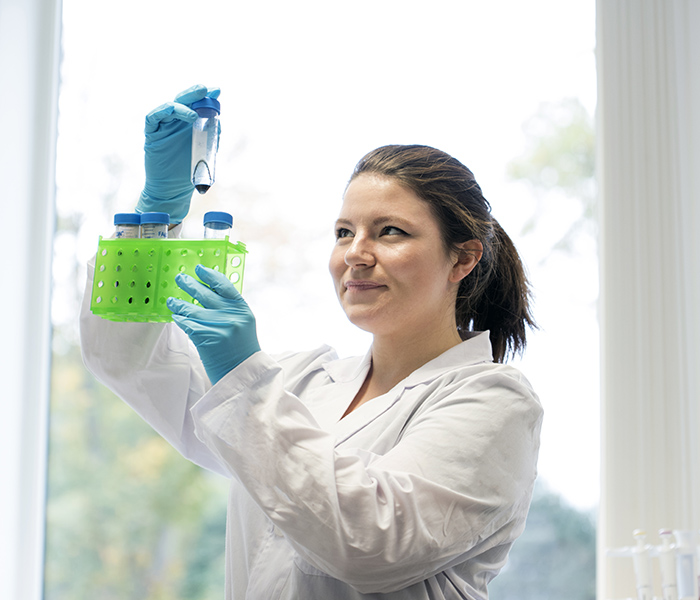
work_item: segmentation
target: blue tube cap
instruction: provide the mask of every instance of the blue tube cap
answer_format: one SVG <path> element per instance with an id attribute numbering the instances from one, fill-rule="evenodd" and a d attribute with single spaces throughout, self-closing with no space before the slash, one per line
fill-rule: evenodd
<path id="1" fill-rule="evenodd" d="M 214 110 L 220 114 L 220 103 L 217 99 L 206 97 L 191 104 L 191 108 L 194 110 L 201 108 L 209 108 Z"/>
<path id="2" fill-rule="evenodd" d="M 141 221 L 141 215 L 137 213 L 116 213 L 114 216 L 114 225 L 139 225 Z"/>
<path id="3" fill-rule="evenodd" d="M 145 212 L 140 215 L 140 224 L 164 224 L 168 225 L 170 222 L 170 216 L 168 213 L 160 212 Z"/>
<path id="4" fill-rule="evenodd" d="M 232 215 L 226 212 L 214 211 L 210 211 L 205 214 L 203 221 L 204 225 L 211 223 L 216 223 L 225 224 L 232 227 L 233 223 L 233 219 Z"/>

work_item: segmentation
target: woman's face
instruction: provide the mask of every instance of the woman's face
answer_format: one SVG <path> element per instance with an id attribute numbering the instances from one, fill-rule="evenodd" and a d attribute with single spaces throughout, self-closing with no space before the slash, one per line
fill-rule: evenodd
<path id="1" fill-rule="evenodd" d="M 351 322 L 374 335 L 421 335 L 421 331 L 436 331 L 435 327 L 455 330 L 454 307 L 459 280 L 465 275 L 458 274 L 457 259 L 446 252 L 437 222 L 428 204 L 411 191 L 390 178 L 364 173 L 354 179 L 348 186 L 336 227 L 336 244 L 332 253 L 329 266 L 341 305 Z"/>

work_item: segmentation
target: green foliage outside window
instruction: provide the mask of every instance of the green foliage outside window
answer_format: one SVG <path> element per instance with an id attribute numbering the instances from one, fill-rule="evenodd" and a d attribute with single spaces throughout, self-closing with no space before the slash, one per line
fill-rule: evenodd
<path id="1" fill-rule="evenodd" d="M 223 597 L 225 516 L 227 481 L 223 478 L 205 471 L 181 457 L 125 404 L 97 382 L 83 367 L 77 347 L 66 354 L 54 357 L 52 395 L 45 593 L 45 600 L 73 600 L 77 598 L 153 600 L 219 600 Z"/>

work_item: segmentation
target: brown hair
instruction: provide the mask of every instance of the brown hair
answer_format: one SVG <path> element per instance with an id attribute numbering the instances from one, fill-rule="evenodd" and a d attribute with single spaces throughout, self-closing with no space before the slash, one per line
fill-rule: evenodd
<path id="1" fill-rule="evenodd" d="M 460 283 L 455 310 L 458 331 L 464 339 L 469 331 L 489 330 L 494 360 L 502 363 L 509 357 L 523 352 L 526 345 L 526 326 L 536 327 L 530 308 L 531 291 L 522 262 L 512 241 L 491 214 L 491 209 L 471 171 L 457 159 L 435 148 L 419 145 L 389 145 L 378 148 L 364 156 L 356 166 L 350 181 L 362 174 L 370 173 L 394 179 L 412 191 L 429 204 L 439 223 L 446 250 L 451 251 L 460 243 L 476 238 L 483 244 L 483 255 L 472 272 Z"/>

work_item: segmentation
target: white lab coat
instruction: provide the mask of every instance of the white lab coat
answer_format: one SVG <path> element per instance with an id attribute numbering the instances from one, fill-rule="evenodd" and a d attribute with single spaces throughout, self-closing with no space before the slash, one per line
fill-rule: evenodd
<path id="1" fill-rule="evenodd" d="M 231 478 L 226 538 L 226 599 L 231 600 L 345 600 L 365 598 L 412 599 L 487 599 L 486 585 L 502 569 L 512 543 L 523 531 L 535 477 L 542 409 L 529 384 L 515 368 L 492 363 L 488 332 L 478 334 L 418 369 L 385 395 L 375 398 L 341 419 L 368 372 L 371 356 L 338 360 L 330 347 L 273 358 L 262 352 L 256 353 L 212 387 L 192 343 L 175 324 L 113 323 L 91 315 L 87 293 L 80 320 L 84 361 L 95 376 L 127 402 L 187 459 Z"/>

